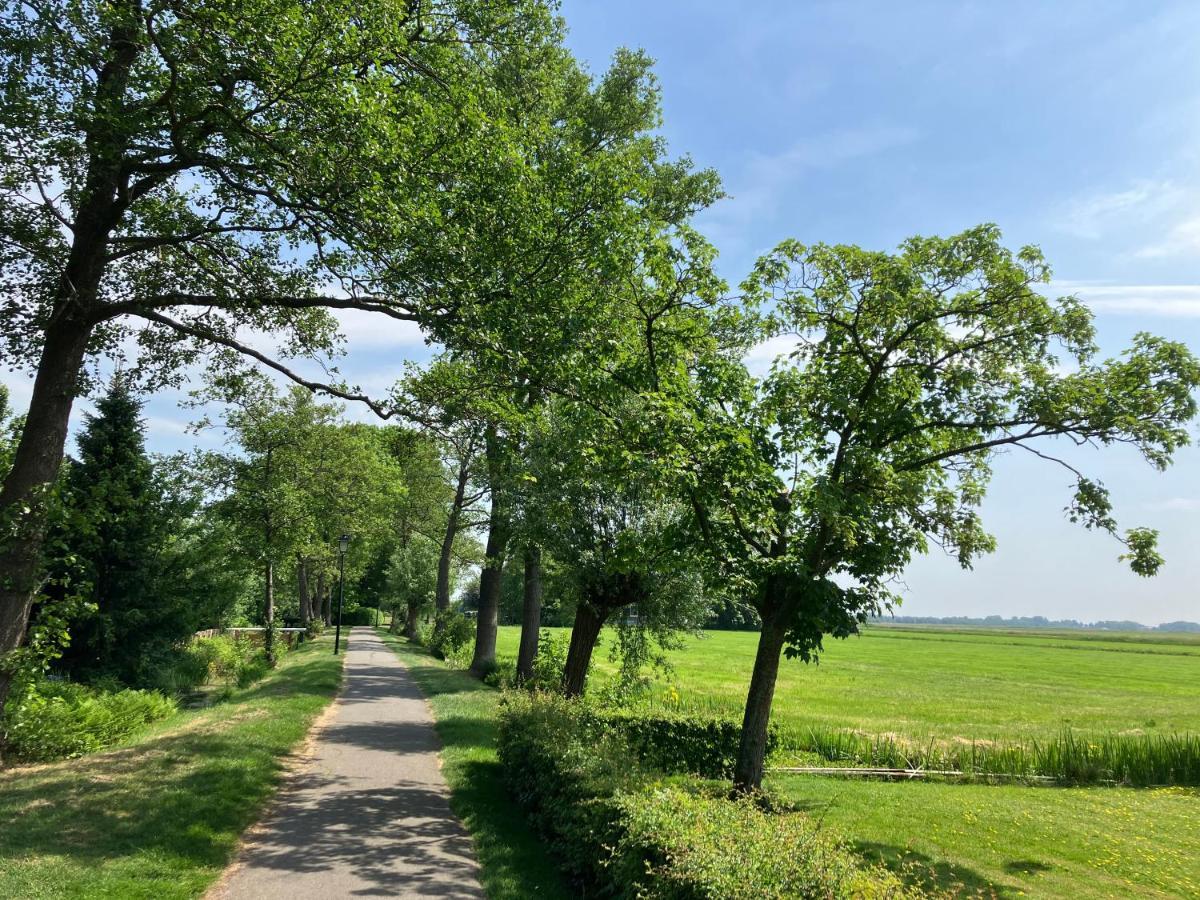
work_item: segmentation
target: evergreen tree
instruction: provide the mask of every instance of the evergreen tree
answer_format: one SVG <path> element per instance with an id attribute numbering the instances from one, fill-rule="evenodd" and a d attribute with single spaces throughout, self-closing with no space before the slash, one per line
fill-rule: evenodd
<path id="1" fill-rule="evenodd" d="M 152 652 L 186 635 L 191 627 L 190 617 L 182 618 L 167 594 L 157 590 L 162 551 L 173 530 L 155 485 L 153 466 L 145 453 L 141 403 L 119 376 L 97 405 L 97 415 L 88 416 L 78 440 L 79 458 L 70 466 L 66 487 L 64 522 L 60 527 L 69 587 L 94 604 L 95 610 L 72 626 L 72 640 L 61 664 L 79 676 L 111 675 L 130 683 L 136 682 L 141 665 Z"/>

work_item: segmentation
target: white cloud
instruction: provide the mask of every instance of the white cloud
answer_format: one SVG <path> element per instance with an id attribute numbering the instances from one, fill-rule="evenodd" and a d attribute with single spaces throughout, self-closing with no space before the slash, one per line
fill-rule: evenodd
<path id="1" fill-rule="evenodd" d="M 1064 281 L 1055 281 L 1050 288 L 1060 294 L 1075 294 L 1098 314 L 1158 316 L 1176 318 L 1200 318 L 1200 285 L 1193 284 L 1177 285 L 1127 285 Z"/>
<path id="2" fill-rule="evenodd" d="M 779 356 L 789 353 L 796 348 L 797 339 L 790 335 L 779 335 L 768 339 L 752 347 L 743 359 L 747 368 L 754 376 L 761 377 L 767 374 L 772 364 Z"/>
<path id="3" fill-rule="evenodd" d="M 1192 256 L 1200 254 L 1200 216 L 1185 219 L 1175 224 L 1161 240 L 1144 246 L 1135 251 L 1134 256 L 1143 259 L 1156 259 L 1184 255 Z"/>
<path id="4" fill-rule="evenodd" d="M 1158 219 L 1174 208 L 1184 199 L 1187 192 L 1171 181 L 1153 181 L 1143 180 L 1124 190 L 1099 192 L 1079 197 L 1069 203 L 1059 215 L 1057 224 L 1059 229 L 1082 238 L 1098 239 L 1110 232 L 1135 224 L 1144 224 Z"/>
<path id="5" fill-rule="evenodd" d="M 392 318 L 383 314 L 351 309 L 332 312 L 339 324 L 339 329 L 346 338 L 347 351 L 352 352 L 357 347 L 411 347 L 424 345 L 424 335 L 416 323 Z"/>

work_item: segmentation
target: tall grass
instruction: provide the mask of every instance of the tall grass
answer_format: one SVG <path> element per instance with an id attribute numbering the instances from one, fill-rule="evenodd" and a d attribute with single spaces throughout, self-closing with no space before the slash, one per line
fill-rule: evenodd
<path id="1" fill-rule="evenodd" d="M 916 739 L 892 735 L 879 735 L 844 729 L 786 723 L 776 731 L 776 755 L 784 759 L 790 754 L 807 753 L 837 765 L 932 771 L 960 772 L 969 777 L 1012 776 L 1019 778 L 1050 778 L 1063 784 L 1080 785 L 1096 784 L 1200 786 L 1200 734 L 1190 732 L 1170 734 L 1141 734 L 1089 733 L 1067 730 L 1047 738 L 1016 741 Z M 638 706 L 649 711 L 661 710 L 740 721 L 742 711 L 711 697 L 693 697 L 676 699 L 650 698 Z"/>
<path id="2" fill-rule="evenodd" d="M 1160 735 L 1120 734 L 1087 734 L 1065 731 L 1053 738 L 1023 742 L 997 742 L 989 741 L 949 742 L 933 739 L 923 743 L 891 736 L 870 735 L 838 729 L 793 727 L 779 734 L 780 752 L 812 753 L 830 762 L 852 766 L 960 772 L 968 776 L 991 776 L 1042 777 L 1073 785 L 1109 783 L 1137 786 L 1164 785 L 1200 785 L 1200 735 L 1191 733 Z"/>

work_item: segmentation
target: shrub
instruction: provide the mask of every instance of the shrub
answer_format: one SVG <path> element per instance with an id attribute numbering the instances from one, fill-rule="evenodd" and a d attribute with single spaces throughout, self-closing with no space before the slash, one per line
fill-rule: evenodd
<path id="1" fill-rule="evenodd" d="M 375 626 L 377 612 L 373 607 L 355 606 L 348 606 L 342 612 L 341 621 L 342 627 L 361 626 Z M 336 618 L 336 608 L 334 614 Z"/>
<path id="2" fill-rule="evenodd" d="M 5 712 L 6 739 L 11 752 L 17 757 L 31 761 L 43 761 L 78 756 L 105 748 L 131 735 L 147 724 L 171 715 L 177 708 L 175 702 L 155 691 L 132 690 L 104 691 L 71 682 L 41 680 L 25 686 L 7 705 Z"/>
<path id="3" fill-rule="evenodd" d="M 649 765 L 667 772 L 693 774 L 710 779 L 726 779 L 732 777 L 740 746 L 741 724 L 733 719 L 693 713 L 627 709 L 609 710 L 590 706 L 587 715 L 594 719 L 598 727 L 618 730 L 625 736 L 634 752 Z M 773 751 L 778 740 L 778 732 L 773 726 L 768 733 L 768 753 Z"/>
<path id="4" fill-rule="evenodd" d="M 771 900 L 775 898 L 896 898 L 914 895 L 897 878 L 858 859 L 808 816 L 793 812 L 765 813 L 752 798 L 736 800 L 708 795 L 698 790 L 669 786 L 620 797 L 619 804 L 623 827 L 610 864 L 615 882 L 635 885 L 638 898 L 740 900 Z"/>
<path id="5" fill-rule="evenodd" d="M 637 755 L 627 735 L 581 703 L 551 694 L 508 694 L 501 709 L 498 748 L 508 786 L 561 861 L 564 870 L 590 892 L 593 888 L 603 896 L 668 898 L 879 897 L 913 896 L 894 876 L 861 860 L 800 812 L 765 812 L 752 800 L 732 800 L 725 796 L 728 787 L 689 778 L 672 778 Z"/>
<path id="6" fill-rule="evenodd" d="M 538 649 L 533 666 L 533 676 L 527 686 L 548 690 L 560 690 L 569 648 L 569 641 L 565 635 L 558 635 L 544 628 L 539 635 Z"/>
<path id="7" fill-rule="evenodd" d="M 428 646 L 435 657 L 441 659 L 446 659 L 453 656 L 473 638 L 475 630 L 475 624 L 461 613 L 453 610 L 440 610 L 435 617 L 433 631 L 428 642 Z"/>

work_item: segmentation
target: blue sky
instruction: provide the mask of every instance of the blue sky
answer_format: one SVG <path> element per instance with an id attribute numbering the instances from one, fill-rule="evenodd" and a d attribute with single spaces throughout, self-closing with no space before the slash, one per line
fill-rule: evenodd
<path id="1" fill-rule="evenodd" d="M 617 46 L 643 47 L 656 59 L 665 105 L 664 133 L 673 150 L 719 170 L 731 197 L 701 216 L 699 226 L 721 249 L 721 273 L 736 284 L 756 257 L 786 236 L 888 249 L 910 234 L 950 233 L 986 220 L 1000 224 L 1010 244 L 1038 243 L 1053 264 L 1059 293 L 1076 292 L 1095 308 L 1102 349 L 1115 355 L 1139 329 L 1183 339 L 1200 354 L 1200 3 L 918 3 L 708 2 L 704 0 L 566 0 L 563 7 L 574 51 L 598 73 Z M 1124 449 L 1074 456 L 1111 487 L 1122 524 L 1160 528 L 1167 565 L 1158 579 L 1138 579 L 1119 564 L 1114 540 L 1074 528 L 1062 516 L 1071 485 L 1066 473 L 1031 458 L 1002 458 L 984 512 L 1000 549 L 967 574 L 940 556 L 916 561 L 906 577 L 904 614 L 990 614 L 1133 619 L 1151 623 L 1200 615 L 1200 448 L 1187 448 L 1169 473 L 1157 474 Z M 415 329 L 362 316 L 345 319 L 352 354 L 341 368 L 362 386 L 382 391 L 411 360 L 429 355 Z M 168 393 L 148 403 L 150 445 L 169 451 L 198 440 L 183 431 L 189 417 Z M 18 403 L 28 397 L 27 382 L 9 376 Z"/>

